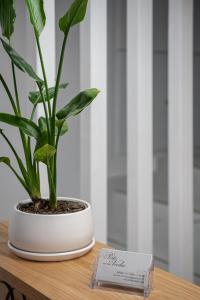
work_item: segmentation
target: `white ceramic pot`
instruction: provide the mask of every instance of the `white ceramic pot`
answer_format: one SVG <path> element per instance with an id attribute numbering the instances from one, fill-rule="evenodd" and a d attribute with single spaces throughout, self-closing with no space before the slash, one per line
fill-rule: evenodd
<path id="1" fill-rule="evenodd" d="M 92 218 L 91 205 L 85 201 L 73 198 L 59 197 L 58 199 L 82 202 L 82 203 L 86 204 L 86 208 L 81 211 L 67 214 L 47 215 L 26 213 L 18 210 L 16 204 L 12 214 L 9 226 L 9 244 L 19 250 L 43 254 L 53 254 L 78 250 L 87 246 L 92 243 L 94 232 Z M 29 200 L 24 200 L 23 202 L 31 201 Z"/>

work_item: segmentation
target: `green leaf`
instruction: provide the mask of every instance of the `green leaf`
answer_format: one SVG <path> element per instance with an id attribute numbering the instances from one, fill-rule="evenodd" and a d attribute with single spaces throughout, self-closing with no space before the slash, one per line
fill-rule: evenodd
<path id="1" fill-rule="evenodd" d="M 60 136 L 61 134 L 61 136 L 65 134 L 68 130 L 68 126 L 66 121 L 65 120 L 65 119 L 61 120 L 56 120 L 55 123 L 56 127 L 55 134 L 56 135 L 58 134 L 58 130 L 61 128 Z M 42 134 L 46 132 L 47 134 L 47 127 L 46 118 L 42 117 L 40 117 L 38 121 L 38 123 L 40 130 Z M 47 137 L 45 139 L 45 133 L 44 135 L 45 141 Z"/>
<path id="2" fill-rule="evenodd" d="M 6 113 L 0 113 L 0 121 L 19 128 L 20 129 L 25 133 L 30 136 L 34 137 L 35 139 L 39 139 L 41 135 L 39 127 L 33 122 L 28 119 L 18 116 L 11 115 Z"/>
<path id="3" fill-rule="evenodd" d="M 7 53 L 14 64 L 22 71 L 26 73 L 37 82 L 41 84 L 43 84 L 43 80 L 39 78 L 33 69 L 32 66 L 27 63 L 12 47 L 1 38 L 0 38 L 4 48 Z"/>
<path id="4" fill-rule="evenodd" d="M 14 24 L 16 16 L 14 7 L 13 2 L 13 0 L 0 0 L 0 23 L 2 31 L 2 35 L 6 37 L 9 40 L 11 36 L 14 31 Z"/>
<path id="5" fill-rule="evenodd" d="M 60 119 L 62 120 L 56 120 L 55 123 L 56 127 L 56 131 L 55 134 L 58 135 L 58 131 L 60 130 L 60 136 L 64 135 L 68 130 L 68 125 L 65 119 Z"/>
<path id="6" fill-rule="evenodd" d="M 26 4 L 29 12 L 30 20 L 34 28 L 37 37 L 39 37 L 45 25 L 46 19 L 45 13 L 44 11 L 43 0 L 26 0 Z"/>
<path id="7" fill-rule="evenodd" d="M 46 144 L 45 145 L 35 151 L 34 155 L 34 159 L 37 161 L 40 161 L 46 164 L 47 164 L 50 159 L 55 155 L 56 151 L 56 150 L 52 145 Z"/>
<path id="8" fill-rule="evenodd" d="M 48 133 L 47 131 L 43 131 L 42 133 L 41 131 L 41 137 L 37 140 L 35 148 L 35 151 L 43 146 L 48 143 Z"/>
<path id="9" fill-rule="evenodd" d="M 88 106 L 96 97 L 100 91 L 98 89 L 94 88 L 90 89 L 88 89 L 79 93 L 78 95 L 71 100 L 68 104 L 58 111 L 56 115 L 58 119 L 65 119 L 71 116 L 74 116 L 78 114 Z"/>
<path id="10" fill-rule="evenodd" d="M 45 117 L 40 117 L 38 121 L 38 124 L 41 132 L 47 131 L 47 125 Z"/>
<path id="11" fill-rule="evenodd" d="M 42 98 L 40 92 L 38 91 L 34 91 L 29 93 L 29 99 L 33 104 L 37 103 L 41 103 L 42 102 Z M 48 89 L 49 95 L 49 99 L 50 97 L 49 101 L 50 99 L 54 98 L 55 92 L 55 87 L 52 87 Z M 43 87 L 43 92 L 42 90 L 43 96 L 45 101 L 48 101 L 46 93 L 46 91 Z M 64 84 L 59 85 L 59 89 L 65 89 L 68 85 L 68 83 L 64 83 Z"/>
<path id="12" fill-rule="evenodd" d="M 0 157 L 0 163 L 4 163 L 9 166 L 10 166 L 10 159 L 7 157 Z"/>
<path id="13" fill-rule="evenodd" d="M 59 24 L 60 30 L 64 32 L 64 34 L 67 34 L 71 26 L 72 27 L 74 25 L 79 23 L 84 19 L 86 12 L 88 0 L 75 0 L 70 7 L 66 13 L 61 19 L 60 17 Z"/>

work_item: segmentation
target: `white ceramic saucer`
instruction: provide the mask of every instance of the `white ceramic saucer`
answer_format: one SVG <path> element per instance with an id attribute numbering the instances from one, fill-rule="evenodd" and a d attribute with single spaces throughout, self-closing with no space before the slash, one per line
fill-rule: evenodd
<path id="1" fill-rule="evenodd" d="M 37 261 L 57 261 L 68 260 L 72 259 L 77 258 L 85 254 L 91 250 L 95 243 L 95 239 L 93 238 L 90 244 L 83 248 L 72 251 L 63 252 L 55 253 L 43 253 L 31 252 L 22 250 L 15 247 L 8 241 L 8 246 L 10 250 L 18 256 L 25 259 Z"/>

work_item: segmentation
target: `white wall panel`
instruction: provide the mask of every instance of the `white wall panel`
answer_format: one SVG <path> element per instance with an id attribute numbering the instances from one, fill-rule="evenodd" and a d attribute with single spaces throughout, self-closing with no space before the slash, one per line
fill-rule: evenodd
<path id="1" fill-rule="evenodd" d="M 107 242 L 107 0 L 91 0 L 90 2 L 86 20 L 81 24 L 80 35 L 80 57 L 81 89 L 96 87 L 101 91 L 97 98 L 87 111 L 83 112 L 81 116 L 81 197 L 88 200 L 92 203 L 95 226 L 95 235 L 98 240 L 103 242 Z"/>
<path id="2" fill-rule="evenodd" d="M 152 252 L 152 244 L 153 238 L 152 234 L 153 220 L 153 201 L 152 180 L 153 172 L 152 167 L 153 156 L 152 112 L 153 108 L 152 93 L 152 62 L 153 58 L 152 39 L 152 0 L 128 0 L 127 5 L 127 177 L 127 227 L 128 249 L 145 252 Z"/>
<path id="3" fill-rule="evenodd" d="M 169 259 L 170 271 L 184 277 L 191 281 L 193 277 L 193 73 L 192 69 L 193 61 L 193 1 L 183 0 L 169 0 L 169 58 L 168 62 L 169 66 L 168 79 L 169 113 L 168 117 L 169 149 Z"/>

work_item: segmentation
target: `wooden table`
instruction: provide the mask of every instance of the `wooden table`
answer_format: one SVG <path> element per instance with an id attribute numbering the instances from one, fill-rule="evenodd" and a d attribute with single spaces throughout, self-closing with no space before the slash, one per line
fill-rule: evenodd
<path id="1" fill-rule="evenodd" d="M 132 295 L 115 293 L 109 291 L 95 290 L 90 289 L 89 284 L 92 272 L 93 262 L 100 248 L 105 247 L 103 244 L 97 243 L 93 250 L 88 254 L 81 258 L 63 262 L 43 263 L 27 261 L 19 258 L 9 252 L 7 245 L 7 223 L 3 221 L 0 225 L 0 280 L 4 281 L 15 289 L 15 299 L 46 300 L 46 299 L 59 300 L 88 300 L 92 299 L 97 300 L 115 300 L 119 299 L 124 300 L 133 299 L 138 299 L 138 297 Z M 154 278 L 154 288 L 149 299 L 154 300 L 200 300 L 200 287 L 194 285 L 186 281 L 155 267 Z M 3 291 L 7 294 L 6 286 L 1 283 L 0 294 L 0 299 L 4 300 Z"/>

